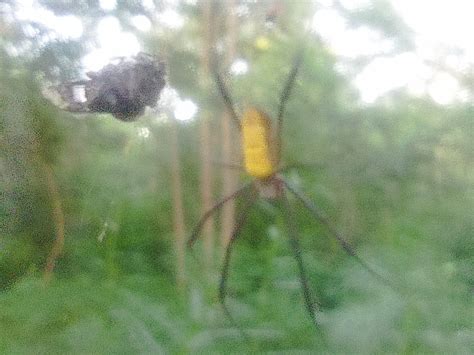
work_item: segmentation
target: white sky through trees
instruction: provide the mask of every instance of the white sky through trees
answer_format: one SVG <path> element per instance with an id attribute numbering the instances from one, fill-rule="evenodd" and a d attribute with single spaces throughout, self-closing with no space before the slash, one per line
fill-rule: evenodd
<path id="1" fill-rule="evenodd" d="M 434 61 L 443 57 L 450 68 L 460 73 L 474 63 L 474 42 L 471 37 L 474 32 L 474 22 L 471 17 L 474 12 L 474 0 L 442 0 L 432 1 L 410 0 L 390 0 L 393 6 L 403 19 L 414 31 L 416 50 L 412 52 L 398 53 L 394 55 L 381 56 L 377 54 L 390 51 L 392 43 L 377 32 L 367 27 L 362 27 L 355 30 L 348 27 L 344 19 L 331 6 L 333 0 L 321 0 L 313 19 L 312 29 L 319 34 L 337 57 L 350 59 L 362 55 L 374 56 L 373 60 L 354 77 L 354 84 L 359 89 L 362 102 L 370 103 L 391 90 L 405 87 L 411 94 L 418 95 L 429 94 L 437 103 L 446 104 L 467 99 L 456 79 L 446 72 L 433 69 L 425 61 Z M 99 22 L 97 34 L 97 47 L 83 58 L 84 71 L 100 69 L 114 58 L 133 55 L 141 50 L 140 43 L 132 33 L 123 31 L 118 20 L 112 16 L 107 16 Z M 78 39 L 83 31 L 81 20 L 74 16 L 56 16 L 50 11 L 40 6 L 36 0 L 19 0 L 16 5 L 15 17 L 20 20 L 34 20 L 54 30 L 60 39 Z M 184 19 L 171 7 L 157 16 L 157 22 L 165 28 L 178 28 L 183 25 Z M 151 24 L 145 16 L 134 16 L 130 22 L 140 31 L 146 32 L 151 28 Z M 341 0 L 340 3 L 350 11 L 367 5 L 371 1 L 365 0 Z M 116 0 L 99 0 L 103 11 L 113 10 L 116 5 Z M 457 48 L 463 52 L 450 55 L 450 50 Z M 153 1 L 144 1 L 146 7 L 153 7 Z M 188 102 L 187 106 L 196 111 Z"/>

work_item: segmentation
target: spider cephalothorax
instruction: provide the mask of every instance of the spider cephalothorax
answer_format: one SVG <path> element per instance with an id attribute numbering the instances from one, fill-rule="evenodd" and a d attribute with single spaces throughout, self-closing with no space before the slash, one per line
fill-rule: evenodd
<path id="1" fill-rule="evenodd" d="M 99 71 L 86 73 L 89 79 L 61 84 L 58 88 L 58 92 L 66 103 L 65 109 L 72 112 L 85 112 L 108 113 L 123 121 L 134 121 L 144 112 L 146 107 L 155 105 L 165 84 L 165 65 L 155 57 L 144 53 L 140 53 L 136 56 L 128 59 L 123 58 L 117 64 L 109 64 Z M 74 91 L 82 87 L 84 91 L 85 101 L 78 99 Z"/>

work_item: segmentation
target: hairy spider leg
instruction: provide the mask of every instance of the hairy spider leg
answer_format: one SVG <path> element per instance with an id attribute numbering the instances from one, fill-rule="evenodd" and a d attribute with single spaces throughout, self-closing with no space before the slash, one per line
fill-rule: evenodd
<path id="1" fill-rule="evenodd" d="M 349 243 L 332 224 L 326 216 L 323 211 L 318 208 L 315 203 L 285 180 L 281 179 L 286 187 L 303 205 L 312 215 L 315 219 L 325 226 L 330 233 L 339 243 L 344 251 L 353 258 L 375 278 L 385 285 L 392 289 L 396 290 L 396 287 L 384 277 L 377 272 L 358 255 L 353 247 Z"/>
<path id="2" fill-rule="evenodd" d="M 241 129 L 240 120 L 235 110 L 232 98 L 229 91 L 226 86 L 223 79 L 220 74 L 217 68 L 217 64 L 213 64 L 211 69 L 214 75 L 216 83 L 217 83 L 218 89 L 224 101 L 224 103 L 232 119 L 236 126 L 239 130 Z"/>
<path id="3" fill-rule="evenodd" d="M 238 197 L 246 191 L 252 186 L 253 182 L 249 182 L 230 195 L 225 197 L 218 202 L 205 213 L 196 226 L 188 240 L 188 247 L 192 247 L 198 238 L 203 227 L 206 221 L 216 212 L 227 202 Z"/>
<path id="4" fill-rule="evenodd" d="M 293 65 L 282 92 L 280 98 L 278 112 L 277 117 L 276 138 L 276 152 L 277 164 L 279 164 L 281 159 L 283 119 L 286 104 L 290 96 L 292 90 L 296 81 L 296 78 L 303 59 L 304 50 L 300 50 L 297 54 L 294 59 Z"/>
<path id="5" fill-rule="evenodd" d="M 316 328 L 318 328 L 319 324 L 316 317 L 316 311 L 319 311 L 319 304 L 314 300 L 308 284 L 308 279 L 301 253 L 301 249 L 293 212 L 285 190 L 282 197 L 284 217 L 291 248 L 296 259 L 299 271 L 300 281 L 307 310 L 312 321 Z"/>
<path id="6" fill-rule="evenodd" d="M 257 199 L 258 195 L 253 193 L 251 196 L 247 195 L 245 201 L 245 205 L 238 217 L 231 236 L 225 250 L 225 253 L 223 265 L 221 272 L 219 287 L 219 300 L 227 317 L 228 317 L 233 326 L 238 329 L 244 338 L 250 339 L 242 328 L 238 324 L 235 320 L 227 306 L 225 301 L 229 271 L 230 262 L 232 251 L 234 244 L 237 239 L 242 228 L 245 223 L 251 209 L 255 203 Z"/>

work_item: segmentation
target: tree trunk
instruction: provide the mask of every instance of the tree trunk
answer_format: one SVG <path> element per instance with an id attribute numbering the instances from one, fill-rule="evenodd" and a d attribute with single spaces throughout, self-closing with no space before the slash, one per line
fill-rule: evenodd
<path id="1" fill-rule="evenodd" d="M 172 190 L 173 212 L 173 226 L 175 238 L 176 266 L 176 281 L 179 289 L 184 290 L 186 279 L 185 258 L 186 230 L 184 219 L 183 200 L 180 157 L 179 150 L 178 124 L 174 116 L 171 123 L 171 158 Z"/>
<path id="2" fill-rule="evenodd" d="M 52 278 L 55 265 L 57 260 L 63 252 L 65 236 L 65 226 L 64 215 L 58 186 L 52 169 L 50 165 L 46 163 L 42 163 L 47 185 L 48 194 L 52 203 L 52 214 L 55 231 L 55 238 L 50 252 L 47 258 L 46 265 L 44 271 L 44 282 L 49 283 Z"/>
<path id="3" fill-rule="evenodd" d="M 212 166 L 211 159 L 212 151 L 211 146 L 210 117 L 204 108 L 204 113 L 201 118 L 200 129 L 200 147 L 201 173 L 200 177 L 202 208 L 202 215 L 211 208 L 213 204 L 212 187 L 213 180 L 212 175 Z M 203 49 L 201 57 L 202 82 L 207 86 L 209 81 L 209 56 L 212 45 L 211 8 L 211 0 L 202 1 L 202 25 L 204 42 L 203 43 Z M 214 219 L 210 217 L 203 227 L 202 234 L 204 245 L 205 260 L 209 267 L 212 262 L 214 249 Z M 208 92 L 208 87 L 202 88 Z"/>
<path id="4" fill-rule="evenodd" d="M 226 109 L 221 121 L 222 139 L 222 162 L 232 164 L 238 164 L 239 160 L 236 157 L 235 141 L 236 143 L 235 130 L 230 116 Z M 235 13 L 235 0 L 226 0 L 226 9 L 227 15 L 226 19 L 227 39 L 227 48 L 225 62 L 225 67 L 228 68 L 233 62 L 235 55 L 237 43 L 237 34 L 238 28 L 237 17 Z M 235 224 L 235 201 L 230 201 L 222 208 L 221 233 L 221 249 L 224 250 L 227 246 Z M 236 170 L 223 167 L 222 172 L 222 197 L 227 196 L 234 192 L 237 188 L 238 180 L 238 176 Z"/>

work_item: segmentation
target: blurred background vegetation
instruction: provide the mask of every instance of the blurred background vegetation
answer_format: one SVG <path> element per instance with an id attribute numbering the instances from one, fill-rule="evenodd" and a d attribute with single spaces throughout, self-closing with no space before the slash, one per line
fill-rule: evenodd
<path id="1" fill-rule="evenodd" d="M 426 93 L 412 95 L 405 87 L 390 91 L 372 102 L 363 102 L 353 80 L 376 56 L 387 57 L 415 51 L 414 34 L 387 1 L 367 2 L 360 8 L 343 6 L 347 2 L 245 1 L 4 1 L 0 5 L 0 353 L 168 353 L 254 351 L 356 353 L 471 353 L 474 346 L 473 314 L 474 228 L 473 65 L 462 70 L 446 66 L 445 53 L 427 62 L 434 73 L 447 73 L 456 79 L 464 98 L 442 105 Z M 316 331 L 306 313 L 295 262 L 290 251 L 279 206 L 261 200 L 243 230 L 233 256 L 227 304 L 251 339 L 250 344 L 228 323 L 216 299 L 222 254 L 240 204 L 230 205 L 207 226 L 192 256 L 184 248 L 184 240 L 207 207 L 247 179 L 240 172 L 224 168 L 219 162 L 239 162 L 238 143 L 208 68 L 214 51 L 223 72 L 230 68 L 229 82 L 239 109 L 253 103 L 274 116 L 283 84 L 291 68 L 293 57 L 301 46 L 305 48 L 304 61 L 287 108 L 284 130 L 284 161 L 291 166 L 286 177 L 315 200 L 356 247 L 362 257 L 401 289 L 398 293 L 382 285 L 343 252 L 322 227 L 293 200 L 310 286 L 322 305 L 321 328 Z M 142 50 L 167 60 L 169 86 L 181 97 L 192 101 L 199 110 L 190 120 L 178 121 L 182 101 L 165 100 L 135 123 L 125 123 L 99 114 L 76 116 L 61 110 L 44 97 L 51 85 L 84 76 L 84 57 L 98 46 L 102 20 L 115 21 L 122 30 L 137 37 Z M 383 53 L 347 58 L 338 56 L 319 33 L 315 13 L 324 7 L 339 15 L 351 29 L 368 28 L 393 45 Z M 41 20 L 50 18 L 64 21 L 63 32 L 54 31 Z M 80 21 L 81 31 L 68 37 L 64 34 Z M 126 45 L 114 36 L 104 44 Z M 460 50 L 447 53 L 461 56 Z"/>

